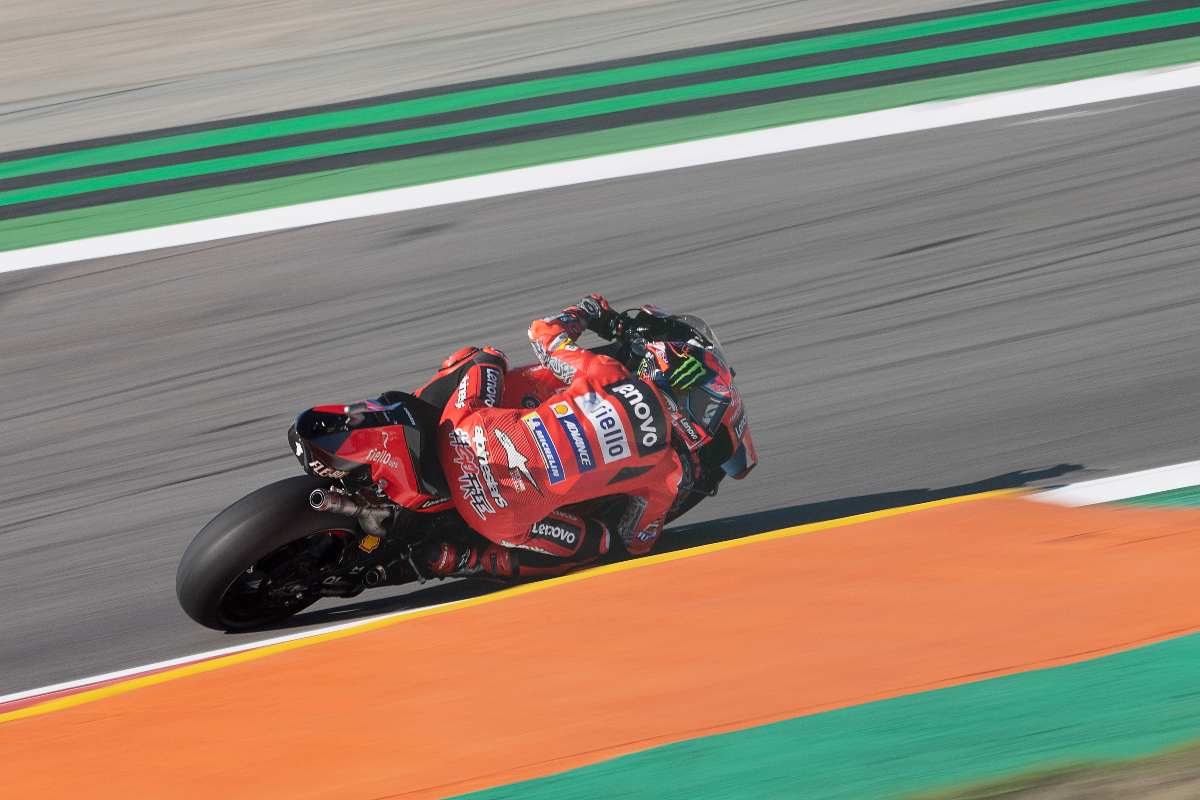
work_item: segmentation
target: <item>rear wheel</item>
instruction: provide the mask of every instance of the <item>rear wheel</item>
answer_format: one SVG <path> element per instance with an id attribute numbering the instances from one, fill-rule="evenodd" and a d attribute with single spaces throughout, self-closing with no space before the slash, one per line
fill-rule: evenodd
<path id="1" fill-rule="evenodd" d="M 326 484 L 308 476 L 299 476 L 265 486 L 229 506 L 204 527 L 185 551 L 177 572 L 177 594 L 181 607 L 194 621 L 214 629 L 232 631 L 252 629 L 280 621 L 308 607 L 322 596 L 319 589 L 322 580 L 340 561 L 345 544 L 352 539 L 354 523 L 344 516 L 315 511 L 308 505 L 308 493 Z"/>

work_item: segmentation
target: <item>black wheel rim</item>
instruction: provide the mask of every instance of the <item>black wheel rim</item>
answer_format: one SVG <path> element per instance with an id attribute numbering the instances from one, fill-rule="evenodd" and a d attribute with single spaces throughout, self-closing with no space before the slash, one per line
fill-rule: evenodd
<path id="1" fill-rule="evenodd" d="M 321 582 L 340 561 L 349 532 L 340 528 L 317 532 L 286 544 L 260 559 L 241 572 L 231 583 L 222 596 L 218 609 L 218 617 L 224 626 L 231 629 L 251 627 L 282 619 L 315 602 L 321 595 L 319 589 Z"/>

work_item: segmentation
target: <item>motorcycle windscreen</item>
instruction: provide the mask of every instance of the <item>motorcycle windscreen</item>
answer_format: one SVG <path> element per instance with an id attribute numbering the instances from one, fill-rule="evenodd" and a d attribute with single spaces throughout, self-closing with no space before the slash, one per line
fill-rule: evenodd
<path id="1" fill-rule="evenodd" d="M 741 434 L 731 457 L 721 464 L 722 469 L 729 477 L 740 480 L 746 477 L 757 463 L 757 453 L 748 427 L 746 427 Z"/>

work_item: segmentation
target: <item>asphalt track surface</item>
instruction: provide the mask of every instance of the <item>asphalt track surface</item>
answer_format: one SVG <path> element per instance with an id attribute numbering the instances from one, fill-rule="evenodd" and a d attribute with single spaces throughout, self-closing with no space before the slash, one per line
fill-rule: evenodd
<path id="1" fill-rule="evenodd" d="M 151 4 L 136 0 L 43 0 L 0 0 L 0 118 L 4 126 L 1 151 L 347 100 L 386 93 L 727 42 L 732 40 L 856 23 L 898 15 L 924 13 L 967 5 L 969 0 L 646 0 L 454 0 L 344 0 L 333 5 L 323 0 L 165 0 Z"/>
<path id="2" fill-rule="evenodd" d="M 1200 92 L 1188 91 L 1028 118 L 1011 119 L 8 275 L 0 277 L 0 418 L 7 453 L 0 525 L 0 693 L 250 640 L 208 631 L 188 622 L 174 602 L 176 560 L 197 529 L 223 506 L 256 486 L 297 472 L 283 435 L 291 415 L 314 403 L 347 400 L 417 384 L 442 355 L 468 342 L 493 342 L 523 362 L 525 324 L 595 289 L 622 305 L 649 301 L 706 315 L 721 334 L 737 370 L 763 463 L 748 481 L 730 484 L 683 521 L 706 522 L 671 542 L 733 535 L 969 491 L 1092 477 L 1193 459 L 1200 414 L 1195 404 L 1200 200 L 1195 191 Z M 461 588 L 443 584 L 411 598 L 377 595 L 314 607 L 300 621 L 317 624 L 454 596 Z"/>

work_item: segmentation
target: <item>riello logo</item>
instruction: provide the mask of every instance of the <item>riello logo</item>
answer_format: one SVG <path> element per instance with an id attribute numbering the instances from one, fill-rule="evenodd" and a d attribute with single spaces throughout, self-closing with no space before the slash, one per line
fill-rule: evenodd
<path id="1" fill-rule="evenodd" d="M 369 452 L 366 458 L 367 461 L 381 464 L 390 468 L 397 469 L 401 466 L 400 462 L 388 452 L 377 448 L 373 448 Z"/>

